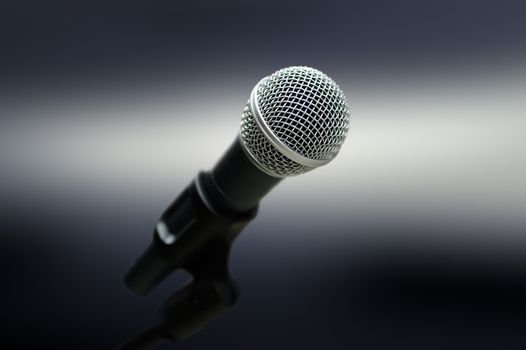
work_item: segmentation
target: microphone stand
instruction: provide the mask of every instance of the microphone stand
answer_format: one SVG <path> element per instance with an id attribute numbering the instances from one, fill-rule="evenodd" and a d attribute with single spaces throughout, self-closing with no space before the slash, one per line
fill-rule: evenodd
<path id="1" fill-rule="evenodd" d="M 118 346 L 115 350 L 145 350 L 152 349 L 154 345 L 165 339 L 162 330 L 158 327 L 153 327 L 130 339 Z"/>

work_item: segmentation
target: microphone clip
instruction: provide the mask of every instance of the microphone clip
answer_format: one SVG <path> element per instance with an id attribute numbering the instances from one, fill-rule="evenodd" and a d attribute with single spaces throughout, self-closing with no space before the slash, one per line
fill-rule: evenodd
<path id="1" fill-rule="evenodd" d="M 138 295 L 145 295 L 171 273 L 178 269 L 183 269 L 192 275 L 192 280 L 177 291 L 161 307 L 162 322 L 161 327 L 166 338 L 177 340 L 185 338 L 195 333 L 211 320 L 224 312 L 234 305 L 239 295 L 238 287 L 230 276 L 228 269 L 229 254 L 233 241 L 248 223 L 257 215 L 258 205 L 247 211 L 238 211 L 215 183 L 213 178 L 209 172 L 200 172 L 194 180 L 164 212 L 154 230 L 153 241 L 143 254 L 128 271 L 125 276 L 125 283 L 130 290 Z"/>

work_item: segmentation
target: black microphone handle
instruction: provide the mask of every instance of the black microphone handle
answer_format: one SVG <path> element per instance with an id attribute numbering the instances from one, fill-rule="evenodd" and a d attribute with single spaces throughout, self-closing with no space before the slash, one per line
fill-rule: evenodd
<path id="1" fill-rule="evenodd" d="M 214 167 L 210 173 L 212 179 L 222 193 L 236 210 L 245 211 L 255 207 L 268 192 L 282 180 L 282 178 L 273 177 L 265 173 L 255 166 L 249 157 L 241 144 L 241 140 L 238 136 Z"/>
<path id="2" fill-rule="evenodd" d="M 206 260 L 208 254 L 203 251 L 210 251 L 210 245 L 220 246 L 225 240 L 229 246 L 241 231 L 256 215 L 260 199 L 272 189 L 281 179 L 265 174 L 254 165 L 243 150 L 237 137 L 227 151 L 211 171 L 199 173 L 192 183 L 185 189 L 165 211 L 155 229 L 152 243 L 128 271 L 125 276 L 125 283 L 130 290 L 139 295 L 145 295 L 175 269 L 182 268 L 193 274 L 200 273 L 191 268 L 200 265 L 196 260 Z"/>

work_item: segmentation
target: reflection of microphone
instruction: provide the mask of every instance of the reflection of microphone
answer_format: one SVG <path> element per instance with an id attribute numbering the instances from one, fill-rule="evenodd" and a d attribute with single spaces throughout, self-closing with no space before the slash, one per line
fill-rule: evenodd
<path id="1" fill-rule="evenodd" d="M 162 216 L 154 231 L 153 243 L 125 275 L 127 287 L 137 294 L 145 294 L 173 270 L 180 268 L 188 270 L 196 279 L 200 276 L 216 273 L 218 269 L 227 274 L 226 263 L 230 244 L 240 231 L 256 214 L 259 201 L 266 194 L 284 177 L 302 174 L 331 161 L 337 154 L 346 137 L 349 125 L 349 110 L 345 96 L 336 83 L 320 71 L 306 67 L 290 67 L 278 71 L 260 81 L 253 89 L 243 113 L 239 135 L 227 151 L 211 171 L 199 173 L 197 177 L 169 207 Z M 216 251 L 222 251 L 223 260 L 214 258 Z M 213 247 L 224 247 L 218 250 Z"/>

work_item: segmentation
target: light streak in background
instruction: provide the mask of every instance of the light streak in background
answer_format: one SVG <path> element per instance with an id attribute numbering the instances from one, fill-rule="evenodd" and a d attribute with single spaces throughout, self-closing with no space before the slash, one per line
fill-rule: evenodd
<path id="1" fill-rule="evenodd" d="M 353 81 L 351 77 L 337 79 L 350 98 L 351 112 L 350 136 L 335 161 L 308 174 L 289 179 L 264 201 L 265 210 L 278 217 L 285 207 L 289 217 L 309 221 L 309 212 L 344 221 L 352 214 L 358 216 L 436 216 L 448 221 L 456 219 L 500 221 L 517 228 L 526 228 L 526 137 L 525 98 L 526 72 L 519 70 L 511 74 L 479 76 L 468 80 L 461 76 L 437 77 L 421 80 Z M 90 195 L 126 197 L 151 202 L 175 193 L 188 183 L 199 170 L 212 167 L 236 135 L 243 105 L 249 91 L 244 96 L 236 90 L 207 89 L 204 93 L 196 86 L 182 96 L 165 92 L 169 99 L 142 99 L 112 102 L 108 97 L 103 104 L 94 101 L 80 105 L 77 101 L 61 100 L 43 105 L 31 104 L 12 113 L 3 123 L 0 145 L 3 168 L 3 192 L 22 196 L 49 191 L 61 192 L 64 197 Z"/>

